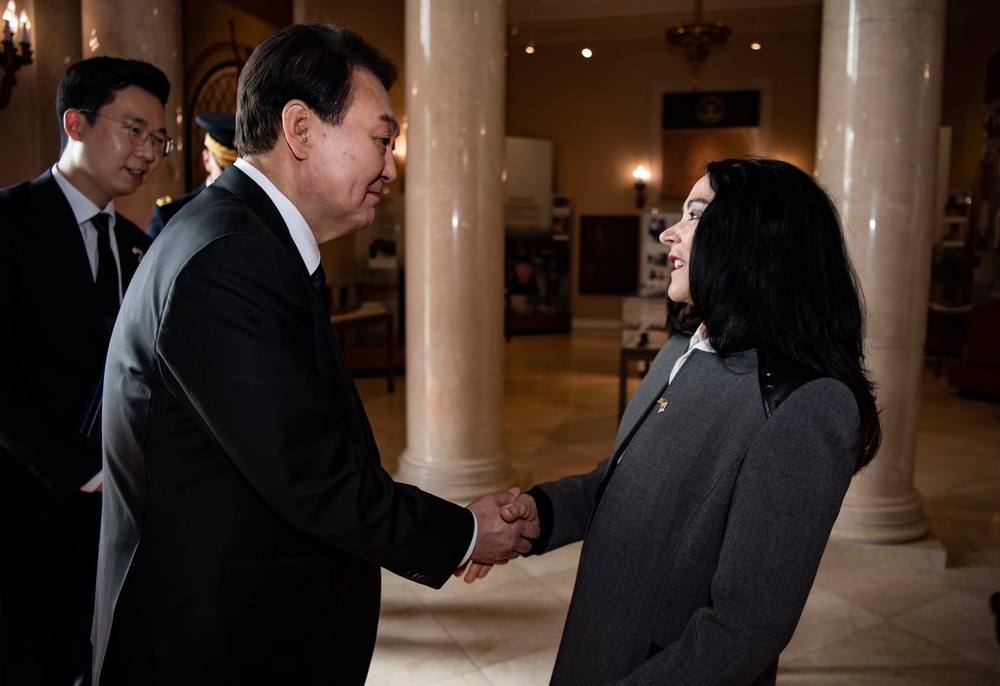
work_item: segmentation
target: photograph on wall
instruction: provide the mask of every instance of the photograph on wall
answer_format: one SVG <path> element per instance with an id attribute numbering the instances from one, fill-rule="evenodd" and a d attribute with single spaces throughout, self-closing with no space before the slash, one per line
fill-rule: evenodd
<path id="1" fill-rule="evenodd" d="M 664 93 L 662 97 L 662 124 L 661 128 L 662 176 L 661 197 L 666 200 L 683 201 L 692 187 L 704 173 L 706 163 L 715 160 L 761 153 L 761 133 L 760 129 L 761 91 L 739 91 Z"/>
<path id="2" fill-rule="evenodd" d="M 942 229 L 942 245 L 953 247 L 963 246 L 966 240 L 971 202 L 971 194 L 969 189 L 952 189 L 948 191 L 944 215 L 944 225 Z"/>
<path id="3" fill-rule="evenodd" d="M 555 194 L 552 197 L 552 237 L 557 240 L 568 240 L 571 234 L 572 224 L 572 205 L 571 200 L 567 195 Z"/>
<path id="4" fill-rule="evenodd" d="M 678 222 L 681 217 L 681 212 L 648 212 L 643 215 L 640 248 L 640 278 L 639 295 L 643 297 L 664 297 L 670 282 L 670 268 L 668 257 L 670 246 L 663 244 L 659 239 L 660 234 L 668 227 Z"/>

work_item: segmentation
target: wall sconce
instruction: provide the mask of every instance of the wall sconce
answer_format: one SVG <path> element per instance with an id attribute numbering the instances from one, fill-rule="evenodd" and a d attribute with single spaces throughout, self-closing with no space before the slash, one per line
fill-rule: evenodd
<path id="1" fill-rule="evenodd" d="M 3 70 L 3 77 L 0 83 L 0 110 L 5 109 L 10 100 L 12 87 L 17 83 L 15 74 L 21 66 L 32 64 L 32 53 L 30 47 L 30 37 L 31 23 L 24 9 L 18 16 L 14 0 L 9 0 L 3 15 L 3 37 L 0 43 L 0 66 Z M 20 46 L 20 52 L 15 47 L 15 37 Z"/>
<path id="2" fill-rule="evenodd" d="M 645 192 L 647 188 L 647 183 L 651 176 L 650 171 L 646 169 L 643 165 L 639 165 L 632 173 L 634 181 L 633 184 L 637 192 L 637 209 L 643 209 L 645 205 Z"/>

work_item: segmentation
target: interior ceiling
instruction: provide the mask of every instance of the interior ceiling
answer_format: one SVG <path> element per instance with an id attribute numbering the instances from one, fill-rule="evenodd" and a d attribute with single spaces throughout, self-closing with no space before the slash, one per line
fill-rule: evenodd
<path id="1" fill-rule="evenodd" d="M 530 34 L 535 43 L 563 43 L 580 41 L 584 37 L 590 40 L 662 39 L 666 29 L 678 23 L 694 21 L 695 0 L 507 0 L 508 21 L 513 36 Z M 724 22 L 736 35 L 768 32 L 820 30 L 823 0 L 703 0 L 703 22 Z M 999 0 L 947 0 L 948 23 L 962 24 L 975 18 L 987 5 Z"/>
<path id="2" fill-rule="evenodd" d="M 662 39 L 664 31 L 677 23 L 694 21 L 694 0 L 507 0 L 508 20 L 513 33 L 528 31 L 536 42 L 573 42 L 586 35 L 593 40 Z M 703 22 L 724 22 L 737 34 L 746 33 L 818 29 L 821 17 L 822 0 L 704 0 L 703 5 Z"/>
<path id="3" fill-rule="evenodd" d="M 691 0 L 508 0 L 508 14 L 511 21 L 554 20 L 576 18 L 600 18 L 636 16 L 640 17 L 672 15 L 682 16 L 688 19 L 693 18 L 695 2 Z M 771 12 L 796 8 L 821 6 L 823 0 L 706 0 L 702 2 L 705 21 L 721 20 L 715 14 L 728 13 L 753 14 L 759 12 Z"/>

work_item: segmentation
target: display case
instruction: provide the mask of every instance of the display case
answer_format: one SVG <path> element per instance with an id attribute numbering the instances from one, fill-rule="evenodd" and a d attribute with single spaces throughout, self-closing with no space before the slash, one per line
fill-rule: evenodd
<path id="1" fill-rule="evenodd" d="M 571 329 L 570 290 L 570 240 L 573 216 L 570 198 L 552 194 L 552 141 L 509 137 L 506 139 L 505 212 L 505 334 L 545 332 L 565 332 Z"/>
<path id="2" fill-rule="evenodd" d="M 404 258 L 403 226 L 405 211 L 403 195 L 388 194 L 382 197 L 374 224 L 352 235 L 354 248 L 351 278 L 331 281 L 331 326 L 339 341 L 350 369 L 355 372 L 386 373 L 392 389 L 392 372 L 405 366 L 404 334 L 405 328 Z"/>
<path id="3" fill-rule="evenodd" d="M 508 229 L 505 242 L 505 274 L 506 300 L 505 327 L 507 334 L 535 332 L 565 332 L 571 329 L 569 268 L 570 264 L 570 243 L 566 234 L 529 232 L 519 232 Z"/>

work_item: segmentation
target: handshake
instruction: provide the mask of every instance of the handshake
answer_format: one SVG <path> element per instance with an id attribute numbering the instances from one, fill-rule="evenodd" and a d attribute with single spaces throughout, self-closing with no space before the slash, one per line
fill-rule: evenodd
<path id="1" fill-rule="evenodd" d="M 467 583 L 484 578 L 494 564 L 503 564 L 530 550 L 532 539 L 539 537 L 540 531 L 536 503 L 530 495 L 520 493 L 518 488 L 512 487 L 506 491 L 484 496 L 468 505 L 468 509 L 473 512 L 478 524 L 477 538 L 469 561 L 455 572 L 454 576 L 463 576 Z"/>

